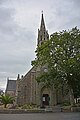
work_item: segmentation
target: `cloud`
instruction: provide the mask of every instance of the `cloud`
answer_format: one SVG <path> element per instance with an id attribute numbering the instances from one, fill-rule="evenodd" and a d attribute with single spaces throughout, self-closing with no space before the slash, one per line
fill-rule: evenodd
<path id="1" fill-rule="evenodd" d="M 31 65 L 31 60 L 33 60 L 35 55 L 34 54 L 33 52 L 35 48 L 35 44 L 36 42 L 34 32 L 30 31 L 23 27 L 19 26 L 19 24 L 17 24 L 14 18 L 15 13 L 15 9 L 11 8 L 3 7 L 1 4 L 0 11 L 0 19 L 1 17 L 0 22 L 0 44 L 1 42 L 0 47 L 0 88 L 5 88 L 4 83 L 6 83 L 6 79 L 7 77 L 11 77 L 15 78 L 16 77 L 18 73 L 22 74 L 29 70 L 31 66 L 30 63 Z"/>
<path id="2" fill-rule="evenodd" d="M 55 4 L 54 9 L 51 8 L 52 10 L 50 17 L 50 19 L 48 23 L 48 26 L 50 30 L 50 32 L 53 32 L 65 29 L 69 29 L 75 27 L 76 26 L 80 27 L 80 23 L 79 20 L 80 22 L 80 17 L 79 13 L 80 11 L 80 7 L 76 6 L 78 5 L 78 2 L 74 0 L 70 0 L 72 1 L 68 0 L 67 1 L 63 0 L 62 1 L 60 0 L 56 1 Z M 54 2 L 52 5 L 53 7 Z"/>

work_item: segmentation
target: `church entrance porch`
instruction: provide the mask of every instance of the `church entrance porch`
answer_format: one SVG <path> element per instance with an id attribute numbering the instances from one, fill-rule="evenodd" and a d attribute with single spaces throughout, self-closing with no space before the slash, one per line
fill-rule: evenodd
<path id="1" fill-rule="evenodd" d="M 43 108 L 50 105 L 51 92 L 50 88 L 43 87 L 41 91 L 41 107 Z"/>
<path id="2" fill-rule="evenodd" d="M 42 105 L 45 106 L 49 106 L 49 103 L 50 99 L 49 94 L 43 94 L 42 99 Z"/>

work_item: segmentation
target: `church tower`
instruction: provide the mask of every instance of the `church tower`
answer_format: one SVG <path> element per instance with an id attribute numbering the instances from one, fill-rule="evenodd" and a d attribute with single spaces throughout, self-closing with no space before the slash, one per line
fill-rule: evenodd
<path id="1" fill-rule="evenodd" d="M 46 29 L 43 15 L 43 11 L 42 10 L 41 22 L 40 29 L 38 29 L 38 37 L 37 41 L 38 39 L 38 45 L 37 43 L 38 47 L 40 45 L 45 41 L 49 39 L 49 35 L 47 30 Z"/>

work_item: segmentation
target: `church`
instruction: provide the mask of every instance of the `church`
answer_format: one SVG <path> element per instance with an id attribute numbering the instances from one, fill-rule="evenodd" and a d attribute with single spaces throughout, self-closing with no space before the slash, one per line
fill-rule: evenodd
<path id="1" fill-rule="evenodd" d="M 16 97 L 16 104 L 20 105 L 29 104 L 34 104 L 40 106 L 40 107 L 45 106 L 54 106 L 62 103 L 63 99 L 62 92 L 61 90 L 57 91 L 54 87 L 55 86 L 49 87 L 48 87 L 44 84 L 46 83 L 37 83 L 36 78 L 39 74 L 41 71 L 41 70 L 38 66 L 37 69 L 34 65 L 34 68 L 33 66 L 31 70 L 30 68 L 30 71 L 20 78 L 20 77 L 19 73 L 16 81 L 16 85 L 14 85 L 14 97 Z M 37 44 L 38 46 L 42 44 L 45 41 L 49 40 L 49 37 L 48 30 L 46 30 L 46 28 L 43 14 L 42 12 L 41 18 L 41 22 L 39 30 L 38 28 L 38 33 Z M 8 80 L 6 91 L 6 94 L 10 93 L 11 89 L 10 92 L 8 88 L 12 88 L 10 87 L 12 86 L 8 87 L 10 86 L 8 84 L 12 85 L 10 83 L 10 80 Z M 70 98 L 69 99 L 69 94 L 64 97 L 65 100 L 69 100 Z M 12 90 L 13 92 L 13 89 Z"/>

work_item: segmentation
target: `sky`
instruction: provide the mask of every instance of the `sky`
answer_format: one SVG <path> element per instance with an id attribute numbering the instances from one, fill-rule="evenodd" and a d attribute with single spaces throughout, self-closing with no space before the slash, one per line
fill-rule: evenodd
<path id="1" fill-rule="evenodd" d="M 80 27 L 80 0 L 0 0 L 0 89 L 5 90 L 7 81 L 7 78 L 12 79 L 16 79 L 18 74 L 23 75 L 24 75 L 30 70 L 31 66 L 31 61 L 35 59 L 35 52 L 37 44 L 38 29 L 40 26 L 41 16 L 41 12 L 43 9 L 44 18 L 47 30 L 48 30 L 49 34 L 53 34 L 52 33 L 64 30 L 67 30 L 77 26 L 79 29 Z"/>

